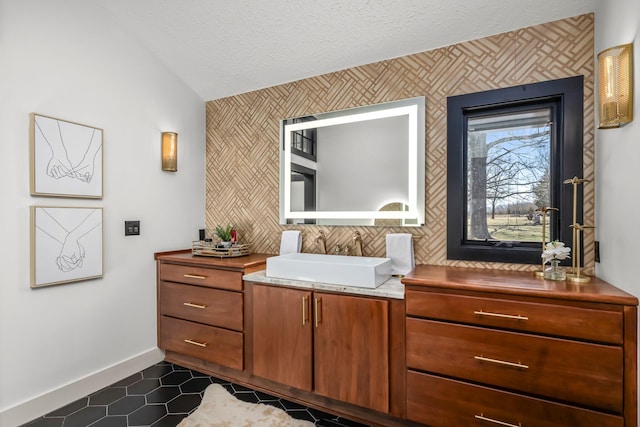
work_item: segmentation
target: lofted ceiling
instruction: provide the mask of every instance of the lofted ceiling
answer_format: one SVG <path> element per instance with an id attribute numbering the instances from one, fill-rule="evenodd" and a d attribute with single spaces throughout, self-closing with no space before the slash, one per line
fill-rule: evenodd
<path id="1" fill-rule="evenodd" d="M 205 101 L 216 99 L 352 67 L 401 56 L 594 11 L 596 0 L 307 0 L 88 0 L 102 6 L 106 13 L 132 37 L 137 39 Z"/>

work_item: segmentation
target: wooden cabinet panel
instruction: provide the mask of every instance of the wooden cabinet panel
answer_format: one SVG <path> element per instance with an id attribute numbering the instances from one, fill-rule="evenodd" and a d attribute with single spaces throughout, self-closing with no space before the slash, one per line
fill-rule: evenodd
<path id="1" fill-rule="evenodd" d="M 160 298 L 160 309 L 161 315 L 165 315 L 235 330 L 243 331 L 243 297 L 242 293 L 174 283 L 161 281 L 159 286 Z"/>
<path id="2" fill-rule="evenodd" d="M 160 348 L 173 351 L 239 370 L 243 370 L 243 336 L 242 332 L 237 332 L 183 320 L 162 316 L 160 328 Z"/>
<path id="3" fill-rule="evenodd" d="M 225 270 L 189 265 L 185 265 L 164 263 L 160 263 L 160 276 L 162 280 L 189 284 L 241 291 L 243 289 L 242 272 Z"/>
<path id="4" fill-rule="evenodd" d="M 201 361 L 218 369 L 239 372 L 244 370 L 245 341 L 244 337 L 245 323 L 245 306 L 242 277 L 245 271 L 254 269 L 264 266 L 267 256 L 263 254 L 253 254 L 243 258 L 221 259 L 193 256 L 190 251 L 156 253 L 157 269 L 158 312 L 158 346 L 176 358 Z"/>
<path id="5" fill-rule="evenodd" d="M 315 391 L 319 394 L 383 412 L 389 412 L 389 351 L 388 328 L 388 302 L 384 300 L 330 294 L 316 293 L 314 298 L 317 320 L 317 326 L 314 331 Z"/>
<path id="6" fill-rule="evenodd" d="M 312 390 L 312 331 L 311 292 L 307 291 L 258 285 L 252 285 L 253 308 L 253 374 L 265 378 L 303 390 Z"/>
<path id="7" fill-rule="evenodd" d="M 559 304 L 531 302 L 509 299 L 493 298 L 407 290 L 406 297 L 408 315 L 522 331 L 617 344 L 621 344 L 623 341 L 622 330 L 623 315 L 620 309 L 595 309 Z"/>
<path id="8" fill-rule="evenodd" d="M 386 300 L 322 293 L 280 287 L 252 284 L 253 315 L 253 371 L 254 375 L 299 389 L 313 391 L 319 395 L 383 412 L 389 412 L 389 304 Z"/>
<path id="9" fill-rule="evenodd" d="M 433 321 L 407 318 L 407 366 L 413 368 L 481 383 L 529 393 L 621 413 L 623 400 L 623 353 L 620 347 L 602 345 L 503 331 Z"/>
<path id="10" fill-rule="evenodd" d="M 493 426 L 560 427 L 624 427 L 624 421 L 622 417 L 601 413 L 558 403 L 528 397 L 431 375 L 409 371 L 407 378 L 407 415 L 408 419 L 434 427 L 458 427 L 471 426 L 484 427 Z"/>

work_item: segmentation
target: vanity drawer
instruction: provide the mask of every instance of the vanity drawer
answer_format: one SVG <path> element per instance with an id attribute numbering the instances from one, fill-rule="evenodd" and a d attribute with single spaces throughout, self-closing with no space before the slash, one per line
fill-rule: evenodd
<path id="1" fill-rule="evenodd" d="M 164 349 L 169 350 L 239 370 L 243 370 L 243 336 L 242 332 L 237 332 L 164 316 L 161 316 L 161 326 L 160 347 Z"/>
<path id="2" fill-rule="evenodd" d="M 243 289 L 242 272 L 224 270 L 184 265 L 160 263 L 160 276 L 161 280 L 191 284 L 226 289 L 241 291 Z"/>
<path id="3" fill-rule="evenodd" d="M 620 311 L 597 309 L 564 305 L 480 297 L 432 292 L 406 290 L 406 307 L 407 315 L 521 331 L 538 333 L 615 344 L 623 343 L 623 313 Z"/>
<path id="4" fill-rule="evenodd" d="M 407 375 L 407 419 L 434 427 L 469 426 L 486 427 L 490 426 L 563 427 L 624 427 L 624 421 L 622 417 L 597 412 L 511 393 L 417 372 L 409 371 Z"/>
<path id="5" fill-rule="evenodd" d="M 160 314 L 189 320 L 239 331 L 243 331 L 243 293 L 161 281 L 160 286 Z"/>
<path id="6" fill-rule="evenodd" d="M 538 395 L 621 413 L 623 400 L 623 353 L 620 347 L 586 343 L 519 333 L 486 329 L 472 326 L 450 324 L 434 321 L 408 318 L 406 323 L 407 367 L 411 368 Z"/>

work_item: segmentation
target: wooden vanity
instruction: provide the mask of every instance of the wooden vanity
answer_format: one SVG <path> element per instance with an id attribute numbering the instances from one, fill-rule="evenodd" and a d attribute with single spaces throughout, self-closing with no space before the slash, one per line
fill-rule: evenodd
<path id="1" fill-rule="evenodd" d="M 405 299 L 308 289 L 266 283 L 255 279 L 269 255 L 260 254 L 224 259 L 192 256 L 190 251 L 157 253 L 158 319 L 158 346 L 166 351 L 166 360 L 363 423 L 382 426 L 596 426 L 637 426 L 637 299 L 598 279 L 583 285 L 534 279 L 530 273 L 420 266 L 402 280 L 405 285 Z M 241 279 L 250 273 L 253 281 Z"/>
<path id="2" fill-rule="evenodd" d="M 265 268 L 267 255 L 259 254 L 227 259 L 193 256 L 189 251 L 156 253 L 158 297 L 158 346 L 165 351 L 165 360 L 277 396 L 367 424 L 385 426 L 408 426 L 404 418 L 406 403 L 406 376 L 404 339 L 405 307 L 403 299 L 353 295 L 328 290 L 314 291 L 241 280 L 244 275 Z"/>
<path id="3" fill-rule="evenodd" d="M 534 278 L 531 273 L 425 266 L 418 266 L 413 273 L 403 279 L 406 287 L 407 402 L 407 418 L 434 427 L 473 425 L 482 426 L 637 426 L 637 298 L 595 278 L 588 284 L 547 281 Z"/>
<path id="4" fill-rule="evenodd" d="M 244 310 L 245 300 L 242 276 L 247 273 L 264 268 L 266 255 L 256 254 L 235 258 L 214 258 L 193 256 L 190 251 L 158 253 L 155 257 L 157 262 L 158 346 L 166 351 L 166 358 L 181 365 L 181 358 L 191 361 L 196 360 L 243 372 L 245 365 L 245 330 L 246 326 Z"/>

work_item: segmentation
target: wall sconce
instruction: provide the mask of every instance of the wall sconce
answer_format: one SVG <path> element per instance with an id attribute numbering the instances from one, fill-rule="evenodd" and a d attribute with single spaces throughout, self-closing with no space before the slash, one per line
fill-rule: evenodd
<path id="1" fill-rule="evenodd" d="M 177 147 L 178 137 L 177 133 L 173 132 L 162 132 L 162 171 L 177 172 Z"/>
<path id="2" fill-rule="evenodd" d="M 602 129 L 618 127 L 633 120 L 633 43 L 608 48 L 598 54 L 598 93 L 599 123 L 598 127 Z"/>

